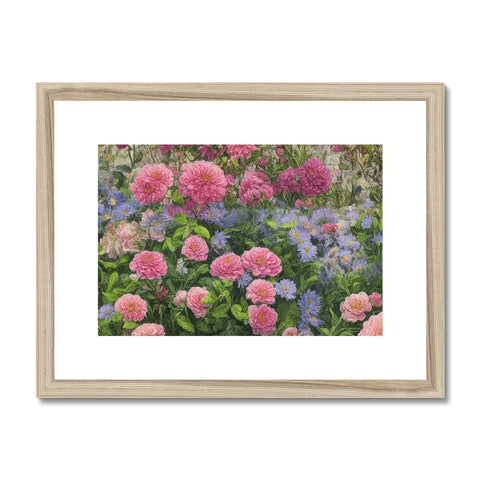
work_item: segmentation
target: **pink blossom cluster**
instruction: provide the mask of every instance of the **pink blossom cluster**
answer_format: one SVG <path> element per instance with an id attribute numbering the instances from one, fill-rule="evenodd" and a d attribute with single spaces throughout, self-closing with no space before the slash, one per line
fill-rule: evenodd
<path id="1" fill-rule="evenodd" d="M 274 309 L 265 305 L 256 306 L 251 304 L 248 309 L 249 319 L 249 323 L 252 328 L 253 333 L 256 335 L 260 335 L 264 336 L 268 335 L 273 332 L 276 328 L 276 324 L 278 319 L 278 316 Z"/>
<path id="2" fill-rule="evenodd" d="M 160 324 L 148 323 L 144 323 L 133 330 L 131 334 L 133 336 L 165 336 L 164 327 Z"/>
<path id="3" fill-rule="evenodd" d="M 194 314 L 196 318 L 204 317 L 207 309 L 207 305 L 201 301 L 207 296 L 208 292 L 205 287 L 192 287 L 188 292 L 186 302 L 187 306 Z"/>
<path id="4" fill-rule="evenodd" d="M 362 329 L 358 335 L 361 336 L 383 336 L 383 312 L 380 312 L 379 314 L 371 316 L 363 325 Z"/>
<path id="5" fill-rule="evenodd" d="M 262 277 L 269 276 L 273 277 L 279 274 L 282 270 L 280 258 L 274 253 L 267 248 L 259 247 L 254 247 L 249 250 L 244 252 L 241 257 L 242 264 L 244 268 L 251 271 L 254 276 Z"/>
<path id="6" fill-rule="evenodd" d="M 246 158 L 247 159 L 251 157 L 252 152 L 257 150 L 257 147 L 254 145 L 227 145 L 226 150 L 227 148 L 227 153 L 230 155 L 232 159 L 242 158 Z"/>
<path id="7" fill-rule="evenodd" d="M 275 289 L 271 282 L 261 279 L 256 279 L 247 287 L 246 294 L 246 298 L 252 301 L 252 303 L 257 304 L 261 303 L 266 304 L 271 304 L 275 303 Z"/>
<path id="8" fill-rule="evenodd" d="M 124 219 L 116 225 L 112 222 L 107 225 L 105 235 L 101 238 L 100 243 L 107 253 L 110 258 L 116 258 L 131 252 L 138 252 L 144 247 L 144 242 L 148 237 L 148 233 L 141 229 L 138 223 L 134 221 L 130 223 Z"/>
<path id="9" fill-rule="evenodd" d="M 283 190 L 289 193 L 301 193 L 307 197 L 313 197 L 325 192 L 330 188 L 332 179 L 329 171 L 322 161 L 316 158 L 310 158 L 302 165 L 296 169 L 289 167 L 279 175 L 279 183 Z"/>
<path id="10" fill-rule="evenodd" d="M 182 248 L 182 254 L 191 260 L 200 261 L 206 260 L 208 255 L 209 250 L 205 240 L 196 235 L 191 235 L 185 240 L 185 244 Z"/>
<path id="11" fill-rule="evenodd" d="M 354 322 L 364 320 L 366 316 L 366 312 L 371 311 L 372 307 L 369 301 L 368 295 L 364 292 L 361 292 L 357 294 L 352 294 L 348 297 L 341 303 L 340 308 L 342 314 L 342 318 L 347 321 Z"/>
<path id="12" fill-rule="evenodd" d="M 130 186 L 136 200 L 145 205 L 162 200 L 167 192 L 168 188 L 173 185 L 173 173 L 163 164 L 147 164 L 138 175 L 135 180 Z"/>
<path id="13" fill-rule="evenodd" d="M 240 184 L 239 194 L 239 198 L 242 203 L 246 205 L 249 204 L 254 206 L 263 199 L 270 199 L 273 195 L 273 189 L 268 177 L 265 173 L 257 172 L 248 172 Z"/>
<path id="14" fill-rule="evenodd" d="M 138 322 L 142 321 L 145 316 L 147 311 L 147 307 L 146 303 L 140 296 L 136 295 L 129 294 L 125 294 L 116 301 L 115 306 L 115 310 L 121 313 L 124 321 L 133 321 Z"/>
<path id="15" fill-rule="evenodd" d="M 216 258 L 212 263 L 210 267 L 210 273 L 212 276 L 216 276 L 222 279 L 227 279 L 231 281 L 235 281 L 239 279 L 244 273 L 244 267 L 242 263 L 242 259 L 237 255 L 233 253 L 227 253 Z"/>

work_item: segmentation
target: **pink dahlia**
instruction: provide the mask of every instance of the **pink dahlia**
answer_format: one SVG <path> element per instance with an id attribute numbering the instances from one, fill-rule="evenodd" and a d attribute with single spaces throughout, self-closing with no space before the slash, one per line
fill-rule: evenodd
<path id="1" fill-rule="evenodd" d="M 337 232 L 338 230 L 338 225 L 336 224 L 331 224 L 327 223 L 322 225 L 322 233 L 329 233 L 333 234 Z"/>
<path id="2" fill-rule="evenodd" d="M 301 188 L 298 178 L 299 173 L 298 170 L 291 167 L 290 166 L 279 175 L 279 182 L 281 186 L 286 192 L 291 193 L 296 193 L 300 192 Z"/>
<path id="3" fill-rule="evenodd" d="M 212 263 L 210 267 L 210 273 L 212 276 L 216 276 L 222 279 L 227 279 L 233 281 L 238 280 L 244 273 L 244 269 L 241 258 L 237 255 L 233 253 L 227 253 L 216 258 Z"/>
<path id="4" fill-rule="evenodd" d="M 302 166 L 297 169 L 302 192 L 305 196 L 310 197 L 316 196 L 328 190 L 331 184 L 331 176 L 330 172 L 322 162 L 314 157 L 305 162 Z"/>
<path id="5" fill-rule="evenodd" d="M 129 265 L 131 270 L 137 273 L 140 278 L 145 279 L 159 279 L 167 273 L 167 265 L 163 258 L 163 254 L 155 251 L 144 251 L 135 255 L 134 259 Z"/>
<path id="6" fill-rule="evenodd" d="M 352 294 L 348 297 L 341 303 L 340 308 L 342 315 L 341 315 L 344 320 L 354 322 L 362 320 L 366 317 L 366 312 L 371 311 L 372 307 L 369 301 L 368 295 L 364 292 L 361 292 L 357 294 Z"/>
<path id="7" fill-rule="evenodd" d="M 265 173 L 257 172 L 248 172 L 240 184 L 239 195 L 240 201 L 244 204 L 250 204 L 254 206 L 260 201 L 264 199 L 270 199 L 273 195 L 273 188 L 269 181 L 269 177 Z"/>
<path id="8" fill-rule="evenodd" d="M 234 176 L 230 174 L 226 174 L 225 177 L 228 186 L 233 186 L 235 183 L 235 178 Z"/>
<path id="9" fill-rule="evenodd" d="M 163 326 L 159 324 L 146 323 L 139 326 L 132 331 L 131 336 L 165 336 L 165 332 Z"/>
<path id="10" fill-rule="evenodd" d="M 183 173 L 179 179 L 179 193 L 192 199 L 197 204 L 201 204 L 217 202 L 221 201 L 227 190 L 227 182 L 224 173 L 220 167 L 211 162 L 202 160 L 191 163 L 185 163 L 182 167 Z"/>
<path id="11" fill-rule="evenodd" d="M 176 294 L 173 300 L 173 302 L 175 306 L 179 306 L 187 300 L 187 291 L 185 290 L 179 290 Z"/>
<path id="12" fill-rule="evenodd" d="M 135 182 L 130 185 L 131 190 L 134 195 L 136 200 L 145 205 L 162 200 L 164 197 L 168 189 L 173 183 L 173 174 L 164 164 L 148 164 L 141 171 L 136 178 Z"/>
<path id="13" fill-rule="evenodd" d="M 205 240 L 204 240 L 196 235 L 191 235 L 185 240 L 185 244 L 182 248 L 182 254 L 191 260 L 200 261 L 206 260 L 208 255 L 209 250 Z"/>
<path id="14" fill-rule="evenodd" d="M 276 329 L 275 327 L 278 317 L 278 316 L 274 309 L 265 305 L 261 305 L 258 307 L 253 305 L 248 308 L 249 318 L 249 323 L 252 328 L 254 334 L 259 335 L 268 335 Z"/>
<path id="15" fill-rule="evenodd" d="M 288 327 L 283 331 L 282 336 L 298 336 L 298 332 L 296 327 Z"/>
<path id="16" fill-rule="evenodd" d="M 247 287 L 246 294 L 246 298 L 251 300 L 255 304 L 261 303 L 264 304 L 271 304 L 275 303 L 275 289 L 271 283 L 265 280 L 260 279 L 256 279 Z"/>
<path id="17" fill-rule="evenodd" d="M 374 292 L 369 296 L 369 298 L 371 303 L 373 307 L 378 307 L 382 306 L 382 295 L 378 293 Z"/>
<path id="18" fill-rule="evenodd" d="M 264 277 L 268 275 L 273 277 L 277 275 L 282 271 L 281 260 L 272 252 L 267 248 L 255 247 L 242 254 L 241 258 L 243 266 L 246 269 L 251 270 L 254 276 Z"/>
<path id="19" fill-rule="evenodd" d="M 255 145 L 227 145 L 227 152 L 231 157 L 232 159 L 241 158 L 250 158 L 252 152 L 258 149 Z"/>
<path id="20" fill-rule="evenodd" d="M 361 336 L 383 336 L 383 311 L 377 315 L 371 316 L 363 325 L 362 329 L 358 335 Z"/>
<path id="21" fill-rule="evenodd" d="M 136 295 L 129 294 L 125 294 L 116 301 L 115 306 L 115 310 L 121 313 L 124 321 L 134 321 L 138 322 L 142 321 L 146 314 L 147 310 L 147 304 L 140 296 Z"/>
<path id="22" fill-rule="evenodd" d="M 186 303 L 188 307 L 194 314 L 196 318 L 205 317 L 205 314 L 207 307 L 206 303 L 202 303 L 202 299 L 209 293 L 205 287 L 193 287 L 188 291 Z"/>

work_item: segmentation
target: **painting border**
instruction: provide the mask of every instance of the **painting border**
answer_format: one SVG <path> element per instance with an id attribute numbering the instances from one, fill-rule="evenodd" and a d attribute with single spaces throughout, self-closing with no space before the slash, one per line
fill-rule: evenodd
<path id="1" fill-rule="evenodd" d="M 37 397 L 42 398 L 373 398 L 445 398 L 445 348 L 444 329 L 445 297 L 444 156 L 444 105 L 445 87 L 442 83 L 175 83 L 37 83 L 37 381 Z M 427 380 L 151 380 L 56 380 L 54 373 L 54 132 L 54 103 L 59 101 L 174 101 L 409 101 L 426 101 L 426 149 L 427 253 L 426 257 L 427 275 L 426 357 Z"/>

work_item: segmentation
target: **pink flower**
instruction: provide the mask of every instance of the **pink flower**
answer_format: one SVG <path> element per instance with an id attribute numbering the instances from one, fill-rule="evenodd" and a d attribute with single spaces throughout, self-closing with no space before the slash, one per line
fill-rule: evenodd
<path id="1" fill-rule="evenodd" d="M 193 287 L 188 291 L 186 303 L 188 307 L 194 314 L 196 318 L 205 317 L 205 314 L 207 307 L 206 303 L 202 303 L 202 299 L 209 293 L 205 287 Z"/>
<path id="2" fill-rule="evenodd" d="M 134 183 L 130 185 L 131 190 L 134 194 L 136 200 L 145 205 L 162 200 L 164 197 L 168 189 L 173 183 L 173 173 L 163 164 L 147 164 L 138 175 Z"/>
<path id="3" fill-rule="evenodd" d="M 341 315 L 344 320 L 354 322 L 362 320 L 366 317 L 365 312 L 371 311 L 372 307 L 369 302 L 369 298 L 365 292 L 361 292 L 358 294 L 352 294 L 348 297 L 341 303 L 340 308 L 342 315 Z"/>
<path id="4" fill-rule="evenodd" d="M 163 254 L 155 251 L 143 251 L 143 252 L 136 254 L 129 266 L 132 271 L 137 273 L 140 278 L 145 279 L 159 279 L 167 273 L 167 265 L 163 258 Z"/>
<path id="5" fill-rule="evenodd" d="M 284 155 L 284 149 L 280 148 L 277 148 L 275 151 L 276 154 L 280 157 Z"/>
<path id="6" fill-rule="evenodd" d="M 260 303 L 267 304 L 271 304 L 275 303 L 275 289 L 271 283 L 265 280 L 260 279 L 256 279 L 247 287 L 246 294 L 246 298 L 251 300 L 255 304 Z"/>
<path id="7" fill-rule="evenodd" d="M 250 158 L 252 152 L 258 149 L 255 145 L 227 145 L 227 151 L 229 155 L 230 155 L 232 159 L 241 158 Z"/>
<path id="8" fill-rule="evenodd" d="M 132 331 L 131 336 L 165 336 L 165 332 L 163 326 L 159 324 L 146 323 L 139 326 Z"/>
<path id="9" fill-rule="evenodd" d="M 263 336 L 268 335 L 276 329 L 275 327 L 278 317 L 278 316 L 274 309 L 265 305 L 261 305 L 258 307 L 253 305 L 248 308 L 249 318 L 249 323 L 252 328 L 254 334 Z"/>
<path id="10" fill-rule="evenodd" d="M 286 162 L 286 158 L 284 157 L 280 157 L 279 159 L 281 163 L 285 163 Z"/>
<path id="11" fill-rule="evenodd" d="M 198 151 L 200 152 L 202 157 L 206 158 L 210 161 L 211 161 L 215 160 L 218 154 L 218 150 L 213 149 L 213 151 L 210 144 L 206 145 L 201 145 L 198 147 Z"/>
<path id="12" fill-rule="evenodd" d="M 161 302 L 162 301 L 166 299 L 169 293 L 169 288 L 164 284 L 158 285 L 155 291 L 155 296 L 157 300 Z"/>
<path id="13" fill-rule="evenodd" d="M 244 268 L 252 271 L 253 276 L 264 277 L 268 275 L 273 277 L 277 275 L 282 271 L 281 260 L 272 252 L 268 248 L 254 247 L 253 248 L 243 253 L 241 257 L 242 263 Z"/>
<path id="14" fill-rule="evenodd" d="M 334 152 L 339 153 L 344 151 L 345 149 L 346 148 L 342 145 L 332 145 L 330 148 L 332 152 Z"/>
<path id="15" fill-rule="evenodd" d="M 283 331 L 282 336 L 298 336 L 297 328 L 295 327 L 288 327 Z"/>
<path id="16" fill-rule="evenodd" d="M 227 279 L 232 281 L 236 281 L 239 278 L 244 274 L 244 268 L 242 264 L 241 258 L 237 255 L 233 253 L 227 253 L 216 258 L 212 263 L 210 267 L 210 273 L 212 276 L 216 276 L 222 279 Z"/>
<path id="17" fill-rule="evenodd" d="M 325 233 L 329 233 L 333 234 L 337 232 L 338 230 L 338 225 L 336 224 L 331 224 L 327 223 L 322 225 L 322 232 Z"/>
<path id="18" fill-rule="evenodd" d="M 374 292 L 369 296 L 369 298 L 371 303 L 373 307 L 378 307 L 382 306 L 382 295 L 378 293 Z"/>
<path id="19" fill-rule="evenodd" d="M 362 329 L 358 335 L 361 336 L 383 336 L 383 311 L 377 315 L 371 316 L 363 325 Z"/>
<path id="20" fill-rule="evenodd" d="M 201 204 L 217 202 L 221 201 L 227 190 L 227 182 L 224 173 L 220 167 L 211 162 L 202 160 L 191 163 L 185 163 L 182 167 L 183 173 L 179 179 L 179 193 L 192 199 L 197 204 Z"/>
<path id="21" fill-rule="evenodd" d="M 208 255 L 209 250 L 207 245 L 205 241 L 201 238 L 196 235 L 191 235 L 185 240 L 185 244 L 182 248 L 182 254 L 191 260 L 200 261 L 206 260 Z"/>
<path id="22" fill-rule="evenodd" d="M 136 274 L 130 274 L 129 277 L 131 280 L 135 282 L 139 280 L 139 276 Z"/>
<path id="23" fill-rule="evenodd" d="M 100 242 L 110 258 L 116 258 L 124 255 L 130 252 L 139 252 L 144 246 L 144 240 L 146 240 L 148 236 L 140 227 L 136 221 L 130 223 L 123 219 L 115 228 L 115 223 L 108 223 L 106 234 L 102 238 Z"/>
<path id="24" fill-rule="evenodd" d="M 173 300 L 173 302 L 175 306 L 179 306 L 187 300 L 187 291 L 185 290 L 179 290 L 176 294 Z"/>
<path id="25" fill-rule="evenodd" d="M 260 158 L 259 160 L 258 158 L 258 165 L 262 166 L 262 167 L 267 165 L 268 164 L 268 160 L 264 158 Z"/>
<path id="26" fill-rule="evenodd" d="M 167 214 L 171 217 L 175 216 L 176 214 L 181 213 L 183 212 L 183 208 L 179 206 L 172 205 L 167 208 Z"/>
<path id="27" fill-rule="evenodd" d="M 167 155 L 176 145 L 160 145 L 160 149 L 163 155 Z"/>
<path id="28" fill-rule="evenodd" d="M 235 184 L 235 180 L 234 176 L 230 174 L 226 174 L 225 177 L 228 186 L 233 186 Z"/>
<path id="29" fill-rule="evenodd" d="M 119 150 L 122 150 L 128 147 L 128 145 L 116 145 Z"/>
<path id="30" fill-rule="evenodd" d="M 273 186 L 272 187 L 274 195 L 279 195 L 282 191 L 283 190 L 280 184 L 279 183 L 275 183 L 271 185 Z"/>
<path id="31" fill-rule="evenodd" d="M 301 186 L 298 180 L 298 173 L 299 175 L 298 169 L 293 169 L 292 167 L 288 167 L 287 169 L 282 172 L 279 176 L 279 182 L 283 189 L 289 193 L 297 193 L 301 191 Z"/>
<path id="32" fill-rule="evenodd" d="M 321 161 L 315 158 L 311 158 L 305 162 L 302 166 L 297 169 L 299 179 L 301 186 L 301 190 L 304 195 L 308 197 L 312 197 L 323 193 L 328 190 L 331 184 L 331 176 L 330 172 Z"/>
<path id="33" fill-rule="evenodd" d="M 254 206 L 261 200 L 271 198 L 273 195 L 273 189 L 271 184 L 270 184 L 268 175 L 260 172 L 248 172 L 240 184 L 239 195 L 240 201 L 244 204 L 250 204 Z"/>
<path id="34" fill-rule="evenodd" d="M 125 294 L 116 301 L 115 306 L 115 310 L 121 313 L 124 321 L 134 321 L 138 322 L 142 321 L 146 314 L 147 310 L 147 304 L 140 296 L 136 295 L 129 294 Z"/>

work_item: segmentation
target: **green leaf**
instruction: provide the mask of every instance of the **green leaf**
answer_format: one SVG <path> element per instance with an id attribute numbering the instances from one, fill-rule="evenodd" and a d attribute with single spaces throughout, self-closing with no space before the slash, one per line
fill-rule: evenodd
<path id="1" fill-rule="evenodd" d="M 136 322 L 131 321 L 127 321 L 123 323 L 123 329 L 134 329 L 138 326 Z"/>
<path id="2" fill-rule="evenodd" d="M 174 192 L 171 197 L 172 198 L 172 202 L 177 205 L 182 206 L 185 204 L 185 200 L 183 196 L 177 191 L 174 191 Z"/>
<path id="3" fill-rule="evenodd" d="M 116 170 L 128 173 L 132 171 L 131 170 L 130 166 L 123 164 L 125 165 L 119 165 L 114 169 Z"/>
<path id="4" fill-rule="evenodd" d="M 167 248 L 172 252 L 174 251 L 174 247 L 172 241 L 172 240 L 170 237 L 166 237 L 164 241 L 164 249 Z"/>
<path id="5" fill-rule="evenodd" d="M 231 308 L 231 312 L 236 319 L 241 321 L 242 320 L 249 318 L 249 315 L 246 313 L 242 311 L 242 309 L 241 305 L 237 304 L 233 304 Z"/>
<path id="6" fill-rule="evenodd" d="M 319 329 L 324 335 L 329 336 L 330 336 L 330 331 L 326 328 L 319 328 Z"/>
<path id="7" fill-rule="evenodd" d="M 227 302 L 226 304 L 222 304 L 213 309 L 211 313 L 214 317 L 225 316 L 228 311 L 229 311 L 230 307 L 230 306 Z"/>
<path id="8" fill-rule="evenodd" d="M 110 292 L 118 280 L 118 273 L 115 271 L 110 275 L 109 280 L 108 286 L 107 288 L 107 292 Z"/>
<path id="9" fill-rule="evenodd" d="M 187 217 L 185 213 L 178 213 L 173 217 L 175 221 L 175 222 L 179 224 L 180 225 L 186 225 L 188 221 Z"/>
<path id="10" fill-rule="evenodd" d="M 231 280 L 225 279 L 223 281 L 223 285 L 228 288 L 229 287 L 233 285 L 233 282 Z"/>
<path id="11" fill-rule="evenodd" d="M 184 226 L 183 227 L 177 228 L 173 236 L 173 238 L 181 238 L 188 227 Z"/>
<path id="12" fill-rule="evenodd" d="M 195 333 L 195 329 L 191 321 L 185 317 L 181 315 L 176 317 L 176 320 L 179 326 L 185 330 L 192 333 Z"/>
<path id="13" fill-rule="evenodd" d="M 268 219 L 264 221 L 265 224 L 275 230 L 277 230 L 279 227 L 277 222 L 271 219 Z"/>
<path id="14" fill-rule="evenodd" d="M 196 323 L 197 331 L 199 331 L 201 333 L 207 334 L 211 334 L 212 332 L 211 328 L 204 322 L 200 320 L 197 320 Z"/>
<path id="15" fill-rule="evenodd" d="M 340 336 L 354 336 L 353 333 L 350 332 L 346 330 L 342 331 L 339 335 Z"/>
<path id="16" fill-rule="evenodd" d="M 218 297 L 212 292 L 209 292 L 200 302 L 209 305 L 211 305 L 215 303 L 216 302 Z"/>
<path id="17" fill-rule="evenodd" d="M 206 239 L 208 239 L 210 238 L 210 234 L 207 228 L 204 227 L 200 225 L 197 225 L 194 229 L 195 233 L 196 233 L 200 236 Z"/>
<path id="18" fill-rule="evenodd" d="M 209 270 L 209 266 L 207 264 L 203 264 L 198 267 L 197 272 L 200 275 L 202 275 L 208 272 Z"/>

